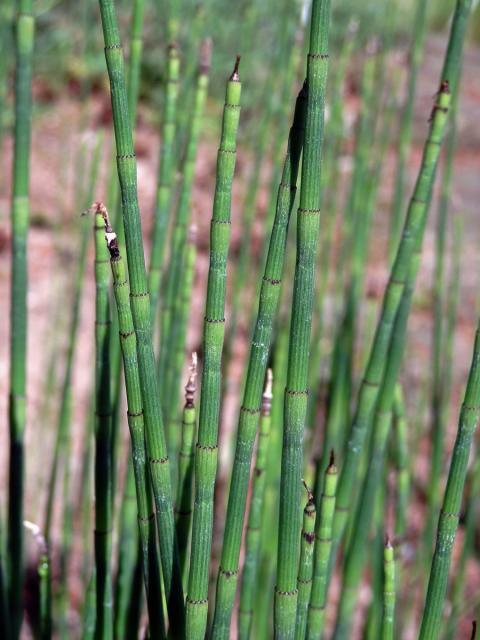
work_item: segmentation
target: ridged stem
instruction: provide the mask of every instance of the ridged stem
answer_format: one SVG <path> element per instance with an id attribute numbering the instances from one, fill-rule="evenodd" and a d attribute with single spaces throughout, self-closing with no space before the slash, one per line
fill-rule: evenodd
<path id="1" fill-rule="evenodd" d="M 316 510 L 313 495 L 307 487 L 309 498 L 304 510 L 303 519 L 303 525 L 301 533 L 301 541 L 299 565 L 297 582 L 298 598 L 296 617 L 295 640 L 304 640 L 307 627 L 307 618 L 312 586 L 313 565 L 315 541 L 315 532 Z"/>
<path id="2" fill-rule="evenodd" d="M 330 0 L 314 0 L 312 7 L 309 49 L 307 67 L 307 103 L 301 186 L 297 223 L 297 256 L 295 269 L 287 378 L 284 400 L 284 424 L 280 492 L 279 538 L 274 622 L 276 639 L 294 638 L 297 600 L 297 574 L 301 521 L 300 496 L 303 456 L 302 446 L 308 399 L 308 373 L 315 272 L 316 254 L 320 224 L 320 175 L 325 99 L 328 64 L 328 39 L 330 16 Z"/>
<path id="3" fill-rule="evenodd" d="M 111 564 L 113 513 L 112 460 L 112 424 L 110 362 L 110 319 L 109 286 L 110 282 L 109 255 L 104 239 L 104 223 L 99 205 L 96 206 L 94 234 L 95 242 L 95 284 L 96 288 L 95 305 L 95 470 L 94 474 L 95 496 L 95 533 L 96 599 L 96 617 L 95 636 L 96 640 L 110 640 L 113 636 L 113 605 Z"/>
<path id="4" fill-rule="evenodd" d="M 323 486 L 323 491 L 319 505 L 319 513 L 316 524 L 316 535 L 313 578 L 311 595 L 309 604 L 306 637 L 310 640 L 319 639 L 323 637 L 328 581 L 329 564 L 332 545 L 332 529 L 335 506 L 338 473 L 332 454 L 329 466 L 326 471 Z"/>
<path id="5" fill-rule="evenodd" d="M 149 626 L 154 637 L 162 637 L 164 632 L 159 561 L 157 553 L 154 514 L 152 507 L 152 491 L 146 461 L 145 430 L 141 389 L 137 357 L 136 338 L 130 304 L 130 294 L 125 265 L 120 253 L 115 235 L 110 227 L 107 216 L 105 220 L 106 239 L 110 255 L 110 260 L 119 325 L 119 337 L 122 351 L 127 402 L 127 415 L 131 441 L 132 464 L 137 507 L 138 529 L 141 547 L 142 566 L 149 618 Z"/>
<path id="6" fill-rule="evenodd" d="M 28 277 L 27 250 L 29 219 L 29 191 L 32 91 L 32 73 L 34 34 L 35 25 L 32 0 L 18 0 L 15 43 L 16 58 L 15 81 L 15 112 L 11 215 L 11 253 L 10 344 L 9 437 L 8 516 L 8 534 L 7 541 L 9 606 L 12 638 L 16 639 L 20 632 L 22 616 L 22 592 L 24 572 L 23 559 L 24 434 L 26 422 L 27 330 L 27 299 Z"/>
<path id="7" fill-rule="evenodd" d="M 208 586 L 213 527 L 213 503 L 218 454 L 218 434 L 221 387 L 221 363 L 225 325 L 225 297 L 228 253 L 230 237 L 232 186 L 236 160 L 236 140 L 239 122 L 241 85 L 238 73 L 238 58 L 234 71 L 227 84 L 220 144 L 217 159 L 216 183 L 210 233 L 210 255 L 203 334 L 203 351 L 204 355 L 200 403 L 199 423 L 195 459 L 195 490 L 190 567 L 186 605 L 187 635 L 189 639 L 203 640 L 206 631 L 208 604 Z"/>
<path id="8" fill-rule="evenodd" d="M 432 561 L 425 604 L 419 636 L 419 640 L 433 640 L 438 637 L 441 629 L 442 614 L 445 598 L 452 551 L 459 520 L 459 514 L 465 481 L 472 440 L 480 417 L 480 325 L 476 333 L 473 356 L 463 403 L 460 413 L 457 434 L 451 459 L 447 482 L 442 507 L 439 516 L 435 549 Z"/>
<path id="9" fill-rule="evenodd" d="M 265 494 L 268 450 L 270 441 L 272 390 L 272 377 L 270 369 L 267 374 L 267 381 L 263 394 L 255 466 L 253 474 L 250 507 L 246 532 L 245 549 L 245 557 L 241 583 L 240 599 L 238 617 L 238 640 L 248 640 L 251 634 L 253 613 L 254 613 L 259 558 L 261 545 L 261 527 L 264 517 L 264 502 Z"/>

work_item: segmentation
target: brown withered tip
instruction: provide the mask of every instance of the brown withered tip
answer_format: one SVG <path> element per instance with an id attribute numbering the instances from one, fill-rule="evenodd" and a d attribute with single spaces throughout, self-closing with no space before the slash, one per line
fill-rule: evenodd
<path id="1" fill-rule="evenodd" d="M 230 81 L 237 82 L 241 81 L 240 80 L 240 79 L 238 71 L 241 58 L 241 56 L 237 54 L 234 69 L 230 77 Z"/>
<path id="2" fill-rule="evenodd" d="M 392 548 L 392 545 L 390 537 L 388 533 L 386 533 L 385 536 L 384 544 L 385 548 Z"/>
<path id="3" fill-rule="evenodd" d="M 203 40 L 200 45 L 199 60 L 199 73 L 203 75 L 207 75 L 209 73 L 211 65 L 212 49 L 212 39 L 208 37 Z"/>
<path id="4" fill-rule="evenodd" d="M 169 53 L 178 51 L 178 47 L 176 43 L 176 42 L 173 41 L 169 43 L 167 49 Z"/>
<path id="5" fill-rule="evenodd" d="M 335 466 L 335 453 L 333 447 L 330 452 L 329 465 L 329 467 Z"/>
<path id="6" fill-rule="evenodd" d="M 307 493 L 308 503 L 309 504 L 313 504 L 314 502 L 314 498 L 312 490 L 310 489 L 305 480 L 305 479 L 302 478 L 302 483 Z"/>

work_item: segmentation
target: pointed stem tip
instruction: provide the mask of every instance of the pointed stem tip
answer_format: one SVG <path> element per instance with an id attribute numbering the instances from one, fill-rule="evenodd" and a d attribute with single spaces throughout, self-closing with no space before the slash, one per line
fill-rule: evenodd
<path id="1" fill-rule="evenodd" d="M 238 72 L 241 56 L 237 54 L 234 69 L 231 76 L 230 77 L 230 81 L 239 82 L 240 80 L 239 74 Z"/>

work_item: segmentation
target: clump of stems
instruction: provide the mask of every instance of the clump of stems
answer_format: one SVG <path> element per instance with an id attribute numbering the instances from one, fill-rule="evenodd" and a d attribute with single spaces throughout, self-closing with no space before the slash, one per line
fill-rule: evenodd
<path id="1" fill-rule="evenodd" d="M 123 58 L 115 9 L 111 0 L 99 0 L 105 46 L 105 53 L 110 84 L 117 156 L 117 168 L 121 191 L 123 220 L 130 287 L 130 303 L 137 342 L 137 355 L 146 433 L 146 442 L 152 486 L 156 507 L 160 553 L 169 620 L 173 632 L 180 632 L 183 628 L 184 612 L 183 593 L 175 530 L 170 472 L 157 380 L 152 338 L 150 307 L 143 247 L 136 178 L 136 164 L 127 99 Z"/>
<path id="2" fill-rule="evenodd" d="M 125 265 L 118 246 L 116 235 L 110 225 L 107 212 L 103 208 L 104 228 L 113 279 L 113 285 L 118 317 L 119 335 L 123 358 L 128 411 L 127 415 L 131 441 L 133 467 L 137 504 L 138 527 L 141 549 L 142 566 L 151 633 L 156 637 L 164 634 L 164 625 L 161 602 L 161 590 L 159 564 L 157 553 L 154 514 L 152 510 L 152 492 L 146 462 L 145 434 L 143 410 L 136 347 L 136 338 L 130 306 L 129 295 L 130 294 Z"/>
<path id="3" fill-rule="evenodd" d="M 274 321 L 278 305 L 285 256 L 286 242 L 290 216 L 293 206 L 300 158 L 303 140 L 303 130 L 306 98 L 305 89 L 302 89 L 297 99 L 294 118 L 289 137 L 289 143 L 278 193 L 276 213 L 271 235 L 267 260 L 261 286 L 258 311 L 250 349 L 245 389 L 239 417 L 237 439 L 227 511 L 221 561 L 217 581 L 216 606 L 212 632 L 214 637 L 228 637 L 238 577 L 238 566 L 251 461 L 261 401 L 262 387 L 272 338 Z"/>

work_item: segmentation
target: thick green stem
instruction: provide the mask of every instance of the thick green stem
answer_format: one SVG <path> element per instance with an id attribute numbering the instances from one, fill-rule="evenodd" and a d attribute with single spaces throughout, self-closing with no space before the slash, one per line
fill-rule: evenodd
<path id="1" fill-rule="evenodd" d="M 307 104 L 300 199 L 297 227 L 297 256 L 295 270 L 287 377 L 287 383 L 284 399 L 284 421 L 280 499 L 277 581 L 275 592 L 275 635 L 279 640 L 294 638 L 297 600 L 297 573 L 301 524 L 300 495 L 303 455 L 303 435 L 306 417 L 308 397 L 308 371 L 314 289 L 316 254 L 320 224 L 320 172 L 323 135 L 324 109 L 328 64 L 328 39 L 330 16 L 330 0 L 313 0 L 307 68 Z"/>
<path id="2" fill-rule="evenodd" d="M 96 605 L 96 619 L 95 636 L 96 640 L 110 640 L 113 636 L 113 616 L 111 563 L 113 511 L 112 462 L 112 429 L 110 362 L 110 322 L 109 287 L 109 258 L 104 239 L 104 222 L 99 204 L 95 216 L 95 283 L 96 287 L 95 308 L 95 524 Z"/>
<path id="3" fill-rule="evenodd" d="M 23 556 L 23 533 L 24 433 L 26 422 L 26 371 L 27 349 L 27 297 L 28 277 L 27 250 L 29 219 L 29 181 L 32 93 L 31 89 L 34 34 L 33 0 L 18 0 L 17 6 L 18 10 L 16 26 L 15 119 L 11 214 L 12 233 L 11 246 L 12 255 L 11 282 L 10 325 L 11 330 L 10 343 L 9 445 L 8 546 L 8 583 L 12 638 L 16 639 L 20 632 L 22 616 Z"/>
<path id="4" fill-rule="evenodd" d="M 433 640 L 439 637 L 452 551 L 459 520 L 459 516 L 471 445 L 480 415 L 480 325 L 476 334 L 473 357 L 464 398 L 460 414 L 457 434 L 451 460 L 446 488 L 438 522 L 436 544 L 431 566 L 428 588 L 419 636 L 419 640 Z"/>
<path id="5" fill-rule="evenodd" d="M 203 347 L 204 357 L 200 403 L 199 425 L 195 459 L 195 490 L 190 567 L 186 605 L 187 616 L 187 636 L 191 639 L 203 640 L 206 632 L 208 604 L 208 585 L 213 526 L 213 513 L 214 491 L 218 454 L 218 437 L 221 385 L 221 363 L 225 325 L 225 298 L 227 262 L 230 237 L 230 226 L 232 186 L 236 160 L 236 140 L 239 122 L 241 85 L 238 73 L 238 58 L 234 71 L 227 84 L 220 144 L 217 159 L 217 175 L 210 234 L 210 256 L 203 335 Z"/>

